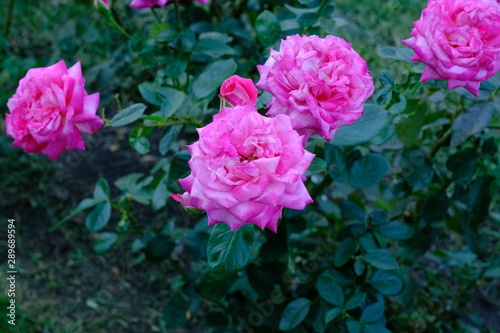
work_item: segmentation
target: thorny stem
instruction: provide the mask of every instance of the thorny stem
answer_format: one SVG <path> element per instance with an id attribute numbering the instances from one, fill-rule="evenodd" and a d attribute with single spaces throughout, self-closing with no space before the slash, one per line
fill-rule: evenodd
<path id="1" fill-rule="evenodd" d="M 141 126 L 148 127 L 169 127 L 175 125 L 190 125 L 199 128 L 205 126 L 199 122 L 189 119 L 176 119 L 178 120 L 164 121 L 157 122 L 154 124 L 144 124 Z"/>
<path id="2" fill-rule="evenodd" d="M 153 7 L 152 6 L 151 10 L 153 14 L 159 23 L 162 23 L 163 22 L 162 19 L 161 19 L 156 11 L 157 10 Z"/>
<path id="3" fill-rule="evenodd" d="M 178 23 L 178 26 L 181 31 L 183 30 L 183 26 L 179 9 L 179 6 L 177 2 L 174 2 L 174 5 L 177 19 Z"/>
<path id="4" fill-rule="evenodd" d="M 180 83 L 178 78 L 172 78 L 173 83 L 176 89 L 182 88 L 182 87 Z"/>
<path id="5" fill-rule="evenodd" d="M 144 233 L 144 232 L 141 227 L 140 224 L 136 218 L 130 214 L 132 203 L 132 198 L 127 197 L 127 216 L 128 218 L 131 222 L 134 228 L 134 231 L 138 233 L 138 234 L 142 236 Z"/>
<path id="6" fill-rule="evenodd" d="M 131 35 L 126 32 L 123 28 L 116 20 L 113 16 L 111 11 L 108 11 L 108 15 L 107 15 L 112 24 L 125 36 L 129 39 L 131 38 Z"/>
<path id="7" fill-rule="evenodd" d="M 432 149 L 430 153 L 430 155 L 431 157 L 435 155 L 440 148 L 441 148 L 451 135 L 452 131 L 451 127 L 450 127 L 441 138 L 438 139 L 435 146 Z"/>

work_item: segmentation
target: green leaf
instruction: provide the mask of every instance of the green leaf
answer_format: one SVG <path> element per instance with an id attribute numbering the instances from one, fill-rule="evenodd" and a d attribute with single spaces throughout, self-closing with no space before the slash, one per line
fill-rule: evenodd
<path id="1" fill-rule="evenodd" d="M 492 121 L 494 110 L 491 103 L 479 103 L 481 104 L 476 104 L 469 107 L 455 119 L 452 125 L 452 133 L 450 145 L 451 147 L 455 147 L 465 141 L 470 136 L 481 132 Z"/>
<path id="2" fill-rule="evenodd" d="M 278 38 L 281 31 L 281 27 L 279 21 L 275 15 L 269 11 L 265 10 L 257 17 L 255 25 L 255 29 L 259 42 L 264 46 L 269 46 L 273 45 Z"/>
<path id="3" fill-rule="evenodd" d="M 325 171 L 326 171 L 326 162 L 322 159 L 318 157 L 314 157 L 314 158 L 308 168 L 304 175 L 305 177 L 309 177 L 313 175 L 321 173 Z"/>
<path id="4" fill-rule="evenodd" d="M 430 184 L 434 175 L 434 171 L 432 161 L 430 157 L 427 153 L 420 149 L 414 149 L 410 150 L 405 150 L 401 156 L 400 164 L 402 167 L 403 175 L 410 185 L 416 189 L 426 189 Z"/>
<path id="5" fill-rule="evenodd" d="M 167 188 L 168 174 L 165 174 L 160 181 L 154 190 L 152 195 L 151 204 L 154 211 L 158 211 L 160 209 L 165 206 L 167 200 L 170 196 L 170 193 Z"/>
<path id="6" fill-rule="evenodd" d="M 311 303 L 308 299 L 304 298 L 298 298 L 293 301 L 287 305 L 283 312 L 279 325 L 279 329 L 283 331 L 288 331 L 298 326 L 305 318 L 309 312 L 310 307 Z"/>
<path id="7" fill-rule="evenodd" d="M 369 282 L 377 291 L 384 295 L 394 295 L 398 293 L 402 290 L 403 286 L 403 282 L 398 276 L 393 273 L 387 271 L 379 270 L 373 276 Z"/>
<path id="8" fill-rule="evenodd" d="M 362 333 L 391 333 L 391 331 L 390 331 L 383 326 L 378 324 L 369 324 L 371 325 L 366 325 L 363 329 Z"/>
<path id="9" fill-rule="evenodd" d="M 87 215 L 86 220 L 86 226 L 88 230 L 94 232 L 100 230 L 108 224 L 111 214 L 111 203 L 107 201 L 105 202 L 101 202 L 94 207 L 91 212 Z"/>
<path id="10" fill-rule="evenodd" d="M 163 96 L 163 101 L 161 104 L 160 113 L 162 117 L 167 118 L 173 115 L 182 106 L 186 99 L 186 94 L 182 91 L 176 89 L 170 88 L 163 88 L 162 91 Z"/>
<path id="11" fill-rule="evenodd" d="M 83 200 L 82 200 L 79 204 L 75 210 L 79 212 L 80 212 L 86 209 L 90 208 L 94 206 L 100 202 L 102 202 L 102 200 L 97 200 L 94 198 L 87 198 Z"/>
<path id="12" fill-rule="evenodd" d="M 411 62 L 410 58 L 414 55 L 414 50 L 407 48 L 387 47 L 383 47 L 378 50 L 378 55 L 382 57 L 383 58 L 395 60 L 399 60 L 407 62 Z"/>
<path id="13" fill-rule="evenodd" d="M 166 303 L 163 313 L 167 327 L 173 330 L 181 329 L 186 327 L 187 317 L 187 313 L 189 310 L 189 303 L 185 296 L 180 292 L 176 292 L 169 297 Z"/>
<path id="14" fill-rule="evenodd" d="M 143 114 L 147 107 L 143 103 L 138 103 L 130 106 L 116 114 L 111 120 L 111 126 L 114 127 L 124 126 L 133 122 L 140 118 Z"/>
<path id="15" fill-rule="evenodd" d="M 356 321 L 347 321 L 346 323 L 348 330 L 349 333 L 360 333 L 362 328 L 362 324 Z"/>
<path id="16" fill-rule="evenodd" d="M 319 276 L 316 284 L 316 288 L 321 297 L 326 301 L 331 304 L 340 307 L 344 306 L 344 295 L 341 288 L 336 281 L 333 276 L 332 276 L 327 273 L 324 273 Z"/>
<path id="17" fill-rule="evenodd" d="M 384 249 L 376 249 L 378 250 L 373 250 L 363 255 L 363 260 L 374 267 L 384 270 L 392 270 L 398 268 L 398 263 L 394 257 L 391 251 Z"/>
<path id="18" fill-rule="evenodd" d="M 169 172 L 168 189 L 173 193 L 179 193 L 185 190 L 179 185 L 178 180 L 187 176 L 190 174 L 190 168 L 188 162 L 191 156 L 188 150 L 184 149 L 175 154 L 171 161 Z"/>
<path id="19" fill-rule="evenodd" d="M 314 13 L 304 13 L 304 14 L 297 17 L 297 22 L 302 26 L 307 27 L 312 26 L 317 23 L 319 18 L 318 14 L 313 12 Z"/>
<path id="20" fill-rule="evenodd" d="M 159 151 L 161 155 L 166 155 L 171 148 L 173 143 L 175 142 L 178 136 L 181 131 L 183 126 L 181 125 L 174 125 L 176 126 L 172 126 L 168 129 L 160 140 L 159 145 Z"/>
<path id="21" fill-rule="evenodd" d="M 492 137 L 488 137 L 490 138 L 483 138 L 483 141 L 481 149 L 482 154 L 487 155 L 485 156 L 490 156 L 492 157 L 496 155 L 497 151 L 497 147 L 495 143 L 495 139 Z"/>
<path id="22" fill-rule="evenodd" d="M 171 28 L 171 25 L 168 23 L 161 22 L 163 23 L 156 23 L 150 28 L 149 33 L 149 38 L 154 38 L 160 33 Z"/>
<path id="23" fill-rule="evenodd" d="M 366 293 L 361 292 L 357 292 L 356 294 L 349 299 L 346 303 L 345 308 L 346 310 L 350 310 L 354 309 L 358 307 L 365 302 L 366 298 Z"/>
<path id="24" fill-rule="evenodd" d="M 325 160 L 327 164 L 328 170 L 328 174 L 337 182 L 345 182 L 347 179 L 347 167 L 344 158 L 340 149 L 334 145 L 327 143 L 324 148 L 325 152 Z"/>
<path id="25" fill-rule="evenodd" d="M 203 38 L 198 40 L 192 49 L 192 53 L 196 55 L 199 54 L 205 55 L 213 58 L 217 58 L 221 57 L 225 55 L 234 55 L 234 50 L 224 42 L 215 39 L 207 38 Z"/>
<path id="26" fill-rule="evenodd" d="M 250 259 L 253 244 L 254 234 L 254 229 L 253 224 L 247 224 L 232 232 L 225 223 L 218 223 L 213 228 L 209 238 L 207 251 L 209 268 L 212 275 L 217 279 L 223 279 L 230 276 L 247 265 Z"/>
<path id="27" fill-rule="evenodd" d="M 359 237 L 359 241 L 362 248 L 366 251 L 370 251 L 374 249 L 378 248 L 378 247 L 375 242 L 373 235 L 371 233 L 367 233 L 361 237 Z"/>
<path id="28" fill-rule="evenodd" d="M 374 210 L 370 216 L 370 221 L 371 225 L 376 226 L 380 225 L 386 222 L 388 217 L 386 212 L 381 210 Z"/>
<path id="29" fill-rule="evenodd" d="M 160 32 L 155 36 L 156 41 L 160 43 L 166 43 L 173 42 L 179 39 L 179 31 L 173 28 L 167 28 Z"/>
<path id="30" fill-rule="evenodd" d="M 445 219 L 448 213 L 449 201 L 448 197 L 442 193 L 438 193 L 427 197 L 424 201 L 421 207 L 420 214 L 423 220 L 429 223 Z"/>
<path id="31" fill-rule="evenodd" d="M 365 212 L 356 204 L 351 201 L 347 200 L 341 200 L 338 204 L 340 208 L 352 218 L 362 222 L 364 222 L 366 217 Z"/>
<path id="32" fill-rule="evenodd" d="M 387 111 L 379 106 L 372 104 L 364 104 L 364 113 L 354 124 L 341 126 L 337 131 L 331 143 L 337 146 L 353 146 L 367 141 L 376 136 L 387 123 L 388 115 Z"/>
<path id="33" fill-rule="evenodd" d="M 343 312 L 342 311 L 340 308 L 334 308 L 330 310 L 329 310 L 326 315 L 326 322 L 328 323 L 333 320 L 339 315 Z"/>
<path id="34" fill-rule="evenodd" d="M 328 325 L 328 324 L 325 319 L 328 311 L 328 308 L 326 304 L 322 302 L 321 302 L 314 304 L 310 312 L 309 316 L 312 320 L 312 325 L 315 332 L 319 333 L 323 333 L 326 329 Z"/>
<path id="35" fill-rule="evenodd" d="M 198 258 L 203 260 L 207 260 L 207 248 L 209 236 L 206 232 L 194 230 L 187 235 L 184 240 L 185 244 L 190 251 Z"/>
<path id="36" fill-rule="evenodd" d="M 99 235 L 95 241 L 93 246 L 94 252 L 98 254 L 102 254 L 108 252 L 115 244 L 118 239 L 118 234 L 117 234 L 113 232 L 104 232 Z"/>
<path id="37" fill-rule="evenodd" d="M 354 272 L 357 276 L 361 276 L 365 271 L 366 267 L 365 263 L 362 260 L 358 259 L 354 262 L 353 268 Z"/>
<path id="38" fill-rule="evenodd" d="M 419 100 L 408 100 L 406 109 L 410 112 L 415 112 L 414 114 L 402 122 L 397 124 L 396 125 L 396 135 L 405 146 L 413 146 L 415 143 L 420 133 L 422 126 L 425 124 L 426 106 L 419 103 Z"/>
<path id="39" fill-rule="evenodd" d="M 382 69 L 379 73 L 379 81 L 385 86 L 389 86 L 389 87 L 394 85 L 394 77 L 391 71 L 390 71 L 386 69 Z"/>
<path id="40" fill-rule="evenodd" d="M 407 101 L 406 97 L 402 94 L 398 94 L 394 93 L 391 95 L 392 99 L 392 104 L 389 109 L 389 113 L 396 114 L 402 113 L 406 108 L 407 110 Z"/>
<path id="41" fill-rule="evenodd" d="M 388 170 L 388 166 L 386 160 L 380 155 L 372 153 L 362 157 L 362 158 L 355 161 L 352 166 L 349 170 L 349 183 L 354 187 L 368 188 L 373 186 L 380 182 Z"/>
<path id="42" fill-rule="evenodd" d="M 138 89 L 139 87 L 139 91 L 144 99 L 148 102 L 154 105 L 159 106 L 160 106 L 163 100 L 163 96 L 159 93 L 160 87 L 152 82 L 144 82 L 140 84 L 139 83 Z"/>
<path id="43" fill-rule="evenodd" d="M 99 178 L 95 186 L 93 194 L 94 199 L 101 201 L 108 200 L 110 195 L 110 189 L 106 179 L 102 178 Z"/>
<path id="44" fill-rule="evenodd" d="M 50 231 L 53 231 L 57 229 L 74 216 L 80 213 L 84 210 L 92 207 L 96 205 L 101 202 L 103 201 L 101 200 L 97 200 L 94 198 L 87 198 L 83 200 L 82 200 L 76 208 L 68 215 L 51 227 Z"/>
<path id="45" fill-rule="evenodd" d="M 485 278 L 496 279 L 500 279 L 500 267 L 490 267 L 485 271 L 484 276 Z"/>
<path id="46" fill-rule="evenodd" d="M 322 17 L 319 18 L 319 22 L 321 29 L 322 29 L 328 34 L 332 35 L 336 33 L 337 25 L 335 20 L 328 18 L 322 16 Z"/>
<path id="47" fill-rule="evenodd" d="M 458 183 L 455 188 L 454 197 L 456 205 L 461 203 L 469 209 L 471 226 L 474 228 L 485 219 L 488 214 L 490 203 L 492 198 L 490 192 L 490 187 L 495 178 L 491 176 L 478 176 L 469 184 L 463 185 Z"/>
<path id="48" fill-rule="evenodd" d="M 356 251 L 357 250 L 359 245 L 357 240 L 353 238 L 348 238 L 341 242 L 339 246 L 337 248 L 334 253 L 333 260 L 335 266 L 341 266 L 348 262 L 352 256 Z"/>
<path id="49" fill-rule="evenodd" d="M 166 76 L 172 78 L 177 78 L 184 74 L 187 68 L 188 64 L 188 60 L 184 58 L 178 58 L 178 56 L 171 55 L 169 56 L 165 56 L 163 61 L 162 62 L 165 66 L 165 67 L 164 71 Z"/>
<path id="50" fill-rule="evenodd" d="M 296 7 L 290 6 L 292 5 L 285 4 L 285 7 L 291 12 L 297 16 L 304 15 L 302 14 L 309 13 L 313 13 L 318 11 L 318 7 L 310 8 Z"/>
<path id="51" fill-rule="evenodd" d="M 148 127 L 138 126 L 130 133 L 129 138 L 129 143 L 135 150 L 141 154 L 145 154 L 149 152 L 150 148 L 150 143 L 147 137 L 152 131 L 153 129 L 152 127 Z"/>
<path id="52" fill-rule="evenodd" d="M 385 306 L 383 302 L 378 302 L 373 304 L 372 304 L 364 309 L 361 316 L 360 321 L 364 323 L 369 323 L 374 322 L 378 320 L 384 316 L 384 314 Z"/>
<path id="53" fill-rule="evenodd" d="M 173 251 L 175 247 L 175 243 L 169 239 L 164 235 L 158 235 L 151 239 L 145 247 L 145 251 L 146 259 L 152 262 L 160 262 L 165 259 L 169 257 Z"/>
<path id="54" fill-rule="evenodd" d="M 154 178 L 150 176 L 146 177 L 142 180 L 139 180 L 145 175 L 141 173 L 134 173 L 126 175 L 120 178 L 115 181 L 115 186 L 132 197 L 136 201 L 145 205 L 149 205 L 151 198 L 151 190 L 145 187 L 150 184 L 153 179 Z"/>
<path id="55" fill-rule="evenodd" d="M 471 149 L 469 149 L 456 153 L 450 157 L 446 163 L 446 167 L 453 173 L 453 178 L 456 182 L 461 183 L 471 179 L 474 175 L 476 168 L 477 161 L 479 158 L 479 154 Z"/>
<path id="56" fill-rule="evenodd" d="M 218 89 L 224 81 L 229 77 L 234 74 L 237 68 L 236 62 L 232 59 L 228 59 L 226 60 L 219 60 L 212 63 L 208 65 L 205 69 L 194 81 L 192 87 L 194 93 L 196 97 L 200 98 L 204 98 L 208 96 Z"/>
<path id="57" fill-rule="evenodd" d="M 386 223 L 380 226 L 380 232 L 387 237 L 398 240 L 403 240 L 411 238 L 413 234 L 413 229 L 405 223 L 395 221 L 393 222 Z"/>

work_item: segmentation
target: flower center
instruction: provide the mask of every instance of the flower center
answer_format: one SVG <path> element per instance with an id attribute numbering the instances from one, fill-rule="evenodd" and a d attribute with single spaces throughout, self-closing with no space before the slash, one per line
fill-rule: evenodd
<path id="1" fill-rule="evenodd" d="M 246 161 L 250 162 L 258 159 L 259 158 L 252 155 L 246 157 L 241 155 L 239 156 L 241 156 L 240 161 L 241 162 Z"/>

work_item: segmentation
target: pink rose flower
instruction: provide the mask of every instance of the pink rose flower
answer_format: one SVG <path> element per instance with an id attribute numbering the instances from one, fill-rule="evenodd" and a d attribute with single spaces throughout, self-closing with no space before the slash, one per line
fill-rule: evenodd
<path id="1" fill-rule="evenodd" d="M 13 146 L 24 148 L 26 152 L 33 152 L 46 154 L 54 161 L 63 150 L 79 149 L 85 150 L 84 144 L 81 133 L 95 133 L 103 124 L 103 120 L 95 115 L 99 104 L 99 93 L 88 95 L 85 90 L 84 85 L 85 80 L 82 76 L 80 61 L 68 69 L 63 60 L 49 67 L 30 69 L 27 74 L 20 82 L 15 94 L 9 100 L 7 105 L 10 112 L 6 114 L 6 122 L 7 134 L 14 139 Z"/>
<path id="2" fill-rule="evenodd" d="M 257 99 L 258 91 L 251 79 L 242 78 L 236 75 L 234 75 L 224 81 L 221 87 L 219 96 L 224 99 L 228 102 L 233 106 L 250 104 L 252 106 L 256 104 Z"/>
<path id="3" fill-rule="evenodd" d="M 421 81 L 436 79 L 443 79 L 448 81 L 449 89 L 463 87 L 477 96 L 480 82 L 492 77 L 500 68 L 500 7 L 496 0 L 429 0 L 427 8 L 422 11 L 421 18 L 415 22 L 411 33 L 413 37 L 401 42 L 413 49 L 416 53 L 411 60 L 421 62 L 427 65 L 421 77 Z"/>
<path id="4" fill-rule="evenodd" d="M 304 209 L 307 204 L 313 202 L 304 185 L 304 174 L 315 155 L 303 149 L 301 136 L 293 129 L 289 117 L 281 114 L 271 119 L 260 115 L 252 105 L 225 107 L 213 118 L 213 122 L 198 130 L 200 139 L 192 145 L 188 146 L 192 156 L 189 162 L 192 174 L 178 181 L 186 191 L 183 195 L 175 194 L 171 197 L 185 205 L 207 211 L 209 225 L 224 222 L 234 231 L 247 223 L 257 224 L 262 229 L 267 228 L 276 233 L 283 206 L 294 209 Z"/>
<path id="5" fill-rule="evenodd" d="M 130 7 L 137 9 L 150 8 L 157 6 L 155 7 L 162 7 L 166 5 L 170 0 L 134 0 L 130 3 Z"/>
<path id="6" fill-rule="evenodd" d="M 130 7 L 137 9 L 149 8 L 156 7 L 162 7 L 166 5 L 167 3 L 175 1 L 181 1 L 179 0 L 133 0 L 130 5 Z M 205 4 L 209 2 L 209 0 L 196 0 L 199 2 L 203 4 Z"/>
<path id="7" fill-rule="evenodd" d="M 267 115 L 272 116 L 280 114 L 286 114 L 290 116 L 293 127 L 308 138 L 315 132 L 330 142 L 339 126 L 352 124 L 363 114 L 363 102 L 373 93 L 374 87 L 365 61 L 352 49 L 351 45 L 341 38 L 332 36 L 328 36 L 323 39 L 316 36 L 304 36 L 294 35 L 282 40 L 279 51 L 271 50 L 271 55 L 264 65 L 257 66 L 261 76 L 256 86 L 269 92 L 273 97 L 269 103 Z"/>

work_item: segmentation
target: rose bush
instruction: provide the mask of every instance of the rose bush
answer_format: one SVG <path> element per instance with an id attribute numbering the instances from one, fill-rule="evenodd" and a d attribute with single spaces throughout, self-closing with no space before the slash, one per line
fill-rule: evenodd
<path id="1" fill-rule="evenodd" d="M 351 45 L 341 38 L 329 35 L 324 38 L 316 36 L 304 36 L 294 35 L 282 40 L 279 51 L 271 50 L 270 58 L 263 65 L 257 66 L 261 77 L 256 86 L 267 91 L 273 96 L 269 105 L 267 115 L 272 116 L 280 114 L 286 114 L 290 116 L 294 128 L 307 138 L 315 132 L 330 142 L 339 126 L 352 124 L 363 114 L 363 103 L 373 92 L 374 87 L 366 63 L 361 56 L 352 49 Z"/>
<path id="2" fill-rule="evenodd" d="M 82 75 L 80 61 L 68 69 L 63 60 L 49 67 L 30 69 L 25 77 L 21 79 L 15 94 L 9 100 L 7 105 L 10 112 L 6 114 L 6 122 L 7 134 L 14 139 L 13 145 L 22 148 L 27 152 L 43 153 L 55 160 L 63 150 L 80 149 L 85 150 L 85 146 L 82 138 L 81 133 L 95 133 L 103 124 L 102 119 L 96 115 L 100 98 L 99 93 L 88 95 L 84 87 L 85 80 Z"/>
<path id="3" fill-rule="evenodd" d="M 243 78 L 237 75 L 234 75 L 224 81 L 221 87 L 219 97 L 223 98 L 233 106 L 250 104 L 254 106 L 257 100 L 258 91 L 251 79 Z"/>
<path id="4" fill-rule="evenodd" d="M 168 7 L 137 14 L 110 1 L 99 0 L 97 20 L 108 20 L 118 31 L 99 30 L 80 14 L 92 1 L 34 7 L 61 20 L 65 36 L 39 59 L 61 54 L 61 58 L 82 59 L 88 71 L 87 83 L 99 88 L 106 130 L 92 156 L 74 152 L 51 168 L 40 168 L 40 159 L 9 147 L 10 138 L 0 138 L 0 213 L 23 221 L 22 238 L 36 239 L 44 217 L 57 234 L 81 243 L 75 249 L 92 247 L 97 255 L 105 253 L 113 267 L 102 266 L 102 277 L 135 271 L 139 273 L 120 294 L 155 295 L 153 302 L 137 311 L 137 302 L 123 302 L 123 313 L 135 315 L 125 322 L 96 292 L 96 283 L 87 284 L 82 276 L 82 295 L 92 295 L 87 303 L 104 319 L 92 325 L 96 330 L 163 331 L 244 332 L 405 332 L 418 327 L 420 332 L 477 332 L 498 327 L 473 306 L 478 302 L 492 305 L 499 292 L 500 241 L 499 171 L 500 75 L 482 84 L 480 98 L 457 91 L 448 92 L 444 82 L 420 83 L 423 64 L 410 61 L 412 49 L 385 45 L 396 36 L 410 34 L 411 18 L 421 14 L 421 0 L 401 6 L 396 0 L 359 2 L 355 11 L 371 15 L 349 17 L 350 1 L 218 1 L 204 7 L 193 1 L 164 2 Z M 26 61 L 21 71 L 8 51 L 0 65 L 0 80 L 17 81 L 36 61 Z M 37 99 L 61 102 L 59 85 L 51 83 L 50 88 L 35 94 Z M 57 280 L 72 279 L 84 256 L 69 267 L 64 259 Z M 46 312 L 34 331 L 53 324 L 54 330 L 67 331 L 67 320 L 45 320 Z M 258 96 L 252 81 L 237 76 L 257 78 L 257 64 L 263 64 L 259 84 L 272 92 Z M 381 25 L 370 16 L 388 8 L 404 8 L 404 13 L 383 16 Z M 36 200 L 36 191 L 50 194 L 50 181 L 56 180 L 54 201 Z M 374 88 L 364 58 L 379 80 L 375 96 L 363 104 Z M 69 192 L 70 203 L 83 199 L 71 210 L 61 198 L 62 183 Z M 30 55 L 32 44 L 24 50 L 15 37 L 9 39 L 13 49 Z M 38 13 L 25 4 L 22 21 Z M 346 33 L 356 50 L 343 40 L 329 34 Z M 232 104 L 212 118 L 222 104 L 218 96 Z M 289 35 L 270 57 L 267 51 Z M 61 7 L 74 11 L 77 18 L 66 16 Z M 333 139 L 328 143 L 316 134 L 304 142 L 313 132 Z M 56 285 L 44 297 L 59 294 Z M 93 190 L 86 185 L 100 175 Z M 39 279 L 29 290 L 48 283 Z M 12 49 L 0 40 L 0 51 Z M 186 206 L 187 215 L 173 198 Z M 269 118 L 263 116 L 270 101 Z M 23 36 L 24 27 L 12 36 Z M 34 172 L 24 172 L 32 163 Z"/>
<path id="5" fill-rule="evenodd" d="M 134 0 L 130 3 L 130 7 L 138 9 L 149 8 L 158 7 L 162 7 L 166 5 L 166 4 L 176 0 Z M 209 2 L 209 0 L 196 0 L 199 2 L 203 4 L 205 4 Z"/>
<path id="6" fill-rule="evenodd" d="M 449 90 L 459 87 L 463 87 L 477 96 L 480 82 L 492 77 L 500 68 L 500 7 L 496 0 L 430 0 L 426 9 L 422 11 L 421 18 L 415 22 L 411 33 L 413 37 L 401 42 L 413 49 L 415 53 L 411 60 L 421 62 L 426 65 L 420 81 L 439 79 L 448 80 Z"/>
<path id="7" fill-rule="evenodd" d="M 313 201 L 304 185 L 304 174 L 315 155 L 303 149 L 301 136 L 293 129 L 289 117 L 280 114 L 274 118 L 268 118 L 259 114 L 252 105 L 231 107 L 225 107 L 213 118 L 213 122 L 198 131 L 200 140 L 188 147 L 192 156 L 189 162 L 191 173 L 187 178 L 178 180 L 187 193 L 171 196 L 185 206 L 192 206 L 207 212 L 210 225 L 225 222 L 233 231 L 248 223 L 256 224 L 262 229 L 267 228 L 275 232 L 283 207 L 301 209 Z"/>

